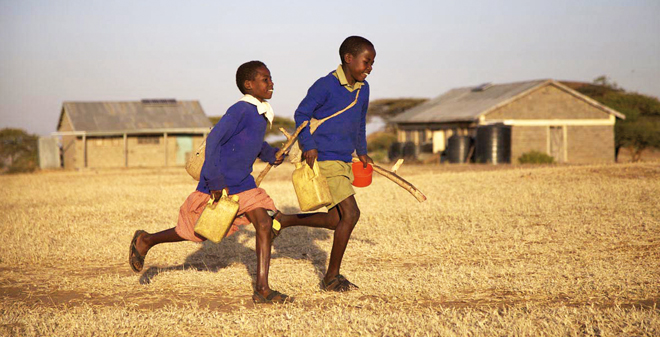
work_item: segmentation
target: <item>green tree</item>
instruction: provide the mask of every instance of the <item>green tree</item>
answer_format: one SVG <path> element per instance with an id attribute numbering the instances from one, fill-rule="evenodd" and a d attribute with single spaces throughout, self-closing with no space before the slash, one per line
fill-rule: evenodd
<path id="1" fill-rule="evenodd" d="M 397 98 L 393 99 L 390 98 L 386 99 L 377 99 L 369 103 L 368 117 L 381 117 L 386 123 L 392 118 L 403 112 L 427 101 L 429 99 L 421 98 Z"/>
<path id="2" fill-rule="evenodd" d="M 38 138 L 36 135 L 32 135 L 21 129 L 5 128 L 0 131 L 0 172 L 7 173 L 31 172 L 37 169 L 37 146 Z"/>
<path id="3" fill-rule="evenodd" d="M 658 98 L 636 93 L 627 92 L 604 75 L 595 79 L 592 85 L 582 86 L 576 90 L 594 99 L 602 104 L 627 116 L 625 120 L 617 120 L 615 126 L 615 146 L 617 156 L 620 148 L 627 148 L 631 151 L 633 161 L 639 161 L 644 150 L 650 148 L 660 148 L 660 102 Z"/>

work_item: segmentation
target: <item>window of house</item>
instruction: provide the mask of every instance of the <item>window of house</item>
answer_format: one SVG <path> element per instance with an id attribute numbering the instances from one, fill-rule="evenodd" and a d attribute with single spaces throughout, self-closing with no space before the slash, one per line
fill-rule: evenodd
<path id="1" fill-rule="evenodd" d="M 120 138 L 116 137 L 108 136 L 104 137 L 97 137 L 90 139 L 98 147 L 109 147 L 116 146 L 120 145 Z"/>
<path id="2" fill-rule="evenodd" d="M 413 142 L 415 141 L 414 137 L 416 136 L 416 131 L 414 130 L 406 130 L 406 134 L 405 139 L 406 142 Z"/>
<path id="3" fill-rule="evenodd" d="M 159 144 L 160 142 L 160 136 L 138 136 L 138 144 L 143 145 L 150 145 Z"/>

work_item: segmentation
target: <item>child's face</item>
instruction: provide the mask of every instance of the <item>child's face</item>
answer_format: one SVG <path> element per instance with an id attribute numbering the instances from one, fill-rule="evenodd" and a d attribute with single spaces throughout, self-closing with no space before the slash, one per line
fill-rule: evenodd
<path id="1" fill-rule="evenodd" d="M 347 77 L 351 77 L 354 81 L 358 81 L 363 82 L 372 70 L 376 55 L 376 52 L 374 48 L 370 46 L 366 46 L 358 55 L 353 55 L 349 53 L 345 55 L 345 59 L 346 65 L 348 69 Z M 349 82 L 352 81 L 348 78 Z"/>
<path id="2" fill-rule="evenodd" d="M 257 73 L 254 80 L 246 80 L 244 86 L 247 92 L 262 102 L 272 97 L 273 93 L 274 84 L 269 70 L 264 66 L 257 68 Z"/>

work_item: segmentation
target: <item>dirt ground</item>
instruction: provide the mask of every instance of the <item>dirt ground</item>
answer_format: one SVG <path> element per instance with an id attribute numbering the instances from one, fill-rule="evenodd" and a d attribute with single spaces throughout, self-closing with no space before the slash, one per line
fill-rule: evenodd
<path id="1" fill-rule="evenodd" d="M 179 206 L 196 185 L 181 169 L 90 170 L 82 172 L 43 172 L 30 175 L 0 176 L 0 218 L 3 247 L 0 251 L 0 335 L 34 336 L 119 335 L 187 336 L 192 335 L 402 335 L 474 335 L 660 335 L 660 164 L 655 162 L 579 166 L 405 165 L 398 172 L 425 193 L 428 199 L 424 204 L 379 175 L 369 187 L 355 190 L 362 215 L 349 244 L 341 272 L 361 288 L 346 294 L 323 293 L 319 288 L 332 244 L 332 231 L 303 227 L 288 228 L 274 243 L 270 279 L 273 288 L 296 297 L 296 303 L 283 306 L 256 306 L 250 300 L 256 269 L 254 229 L 248 225 L 219 244 L 186 242 L 157 246 L 149 253 L 143 273 L 133 273 L 126 262 L 131 235 L 137 228 L 153 232 L 174 226 Z M 290 181 L 292 167 L 285 165 L 270 172 L 263 185 L 284 213 L 300 212 Z"/>

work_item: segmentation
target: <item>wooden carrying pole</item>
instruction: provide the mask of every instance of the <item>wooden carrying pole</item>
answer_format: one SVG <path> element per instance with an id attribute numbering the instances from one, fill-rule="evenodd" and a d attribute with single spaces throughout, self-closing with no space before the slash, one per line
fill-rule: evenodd
<path id="1" fill-rule="evenodd" d="M 398 162 L 392 170 L 391 172 L 377 165 L 372 164 L 375 171 L 389 179 L 410 193 L 420 202 L 426 201 L 426 196 L 413 185 L 395 173 L 396 169 L 400 166 L 402 162 Z M 320 125 L 327 120 L 343 112 L 353 106 L 357 101 L 357 94 L 356 96 L 356 100 L 344 109 L 330 116 L 320 120 L 315 119 L 311 119 L 310 124 L 310 132 L 312 135 Z M 302 153 L 298 144 L 295 144 L 290 157 L 291 163 L 296 163 L 301 161 Z M 283 131 L 289 140 L 296 138 L 289 138 L 288 134 L 284 131 Z M 353 158 L 353 162 L 360 160 L 356 158 Z M 257 186 L 259 185 L 260 179 L 257 179 Z M 262 173 L 260 177 L 266 174 Z"/>
<path id="2" fill-rule="evenodd" d="M 372 163 L 374 171 L 384 176 L 409 192 L 420 202 L 426 201 L 426 196 L 414 186 L 399 176 L 394 172 L 401 164 L 401 162 L 397 162 L 393 171 L 389 171 Z M 275 155 L 278 158 L 287 151 L 293 144 L 301 130 L 307 125 L 307 121 L 304 121 L 297 129 L 294 135 L 290 135 L 284 129 L 279 128 L 288 139 L 280 151 Z M 342 113 L 355 105 L 359 96 L 359 90 L 357 91 L 355 100 L 345 108 L 321 120 L 311 119 L 310 126 L 310 134 L 313 134 L 318 127 L 325 121 Z M 296 144 L 290 159 L 293 164 L 301 161 L 301 154 L 300 146 Z M 256 185 L 258 186 L 272 166 L 269 164 L 259 176 L 256 181 Z M 356 158 L 353 158 L 354 163 L 355 162 L 360 160 Z"/>
<path id="3" fill-rule="evenodd" d="M 384 176 L 403 188 L 414 196 L 419 202 L 423 202 L 427 199 L 425 195 L 413 185 L 392 171 L 389 171 L 377 165 L 372 164 L 374 171 Z M 353 158 L 353 162 L 360 162 L 359 158 Z M 402 164 L 398 163 L 397 168 Z"/>
<path id="4" fill-rule="evenodd" d="M 283 128 L 278 129 L 287 137 L 287 141 L 283 145 L 281 149 L 275 155 L 278 159 L 287 152 L 296 140 L 299 134 L 305 126 L 309 123 L 305 120 L 296 130 L 292 136 Z M 271 168 L 273 166 L 268 163 L 264 170 L 260 173 L 255 182 L 258 187 L 264 178 Z"/>

